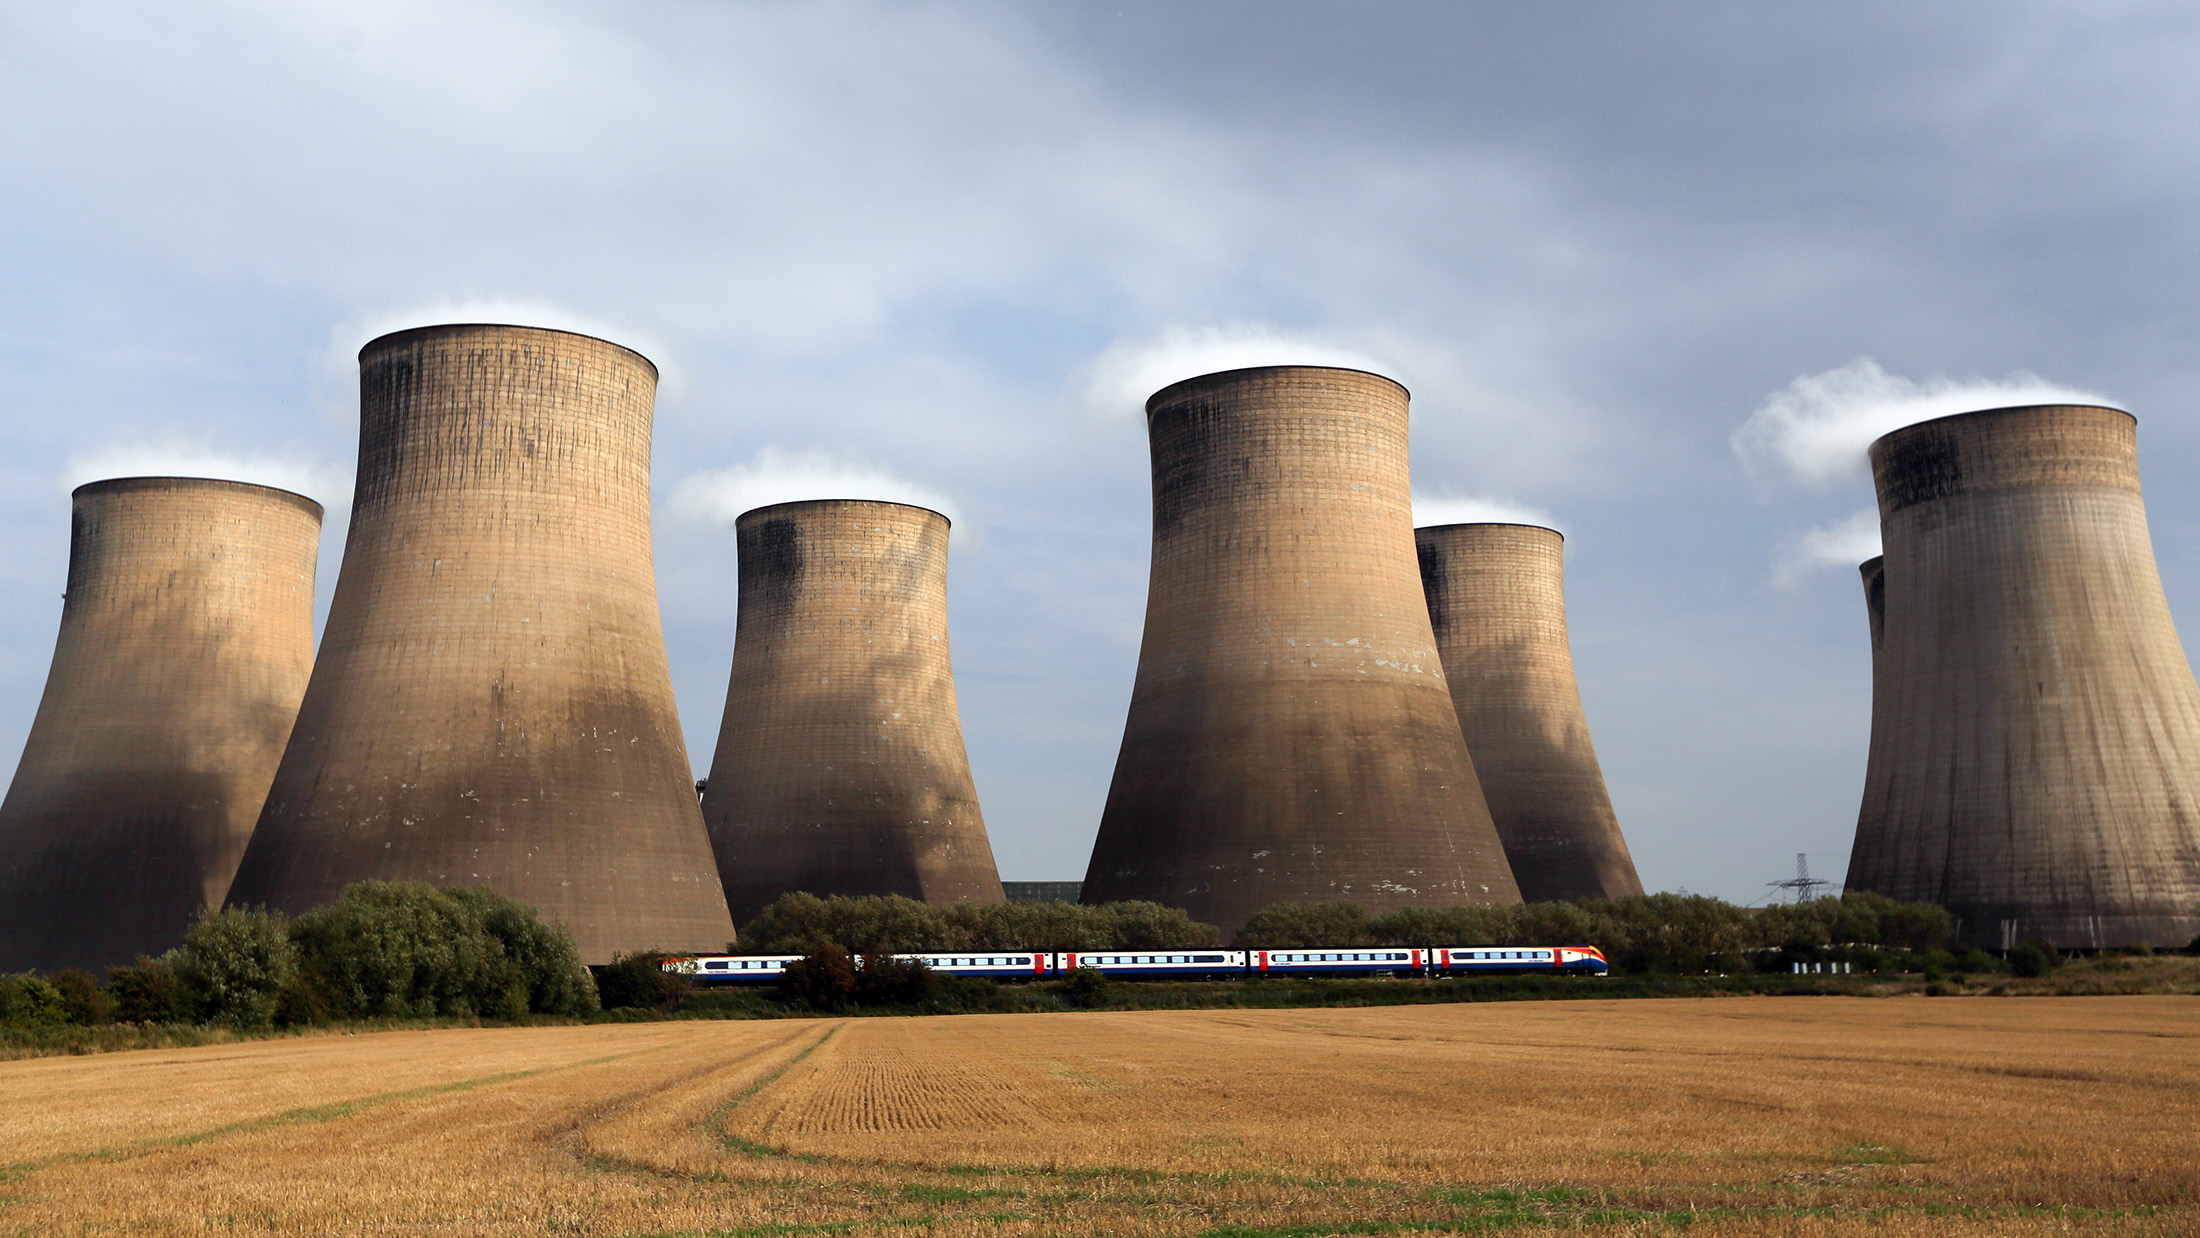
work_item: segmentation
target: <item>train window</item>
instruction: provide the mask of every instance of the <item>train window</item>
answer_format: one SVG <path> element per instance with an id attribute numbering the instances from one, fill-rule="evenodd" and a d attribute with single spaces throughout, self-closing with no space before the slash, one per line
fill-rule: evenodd
<path id="1" fill-rule="evenodd" d="M 727 962 L 723 961 L 712 961 L 705 964 L 706 970 L 726 970 L 729 966 Z"/>

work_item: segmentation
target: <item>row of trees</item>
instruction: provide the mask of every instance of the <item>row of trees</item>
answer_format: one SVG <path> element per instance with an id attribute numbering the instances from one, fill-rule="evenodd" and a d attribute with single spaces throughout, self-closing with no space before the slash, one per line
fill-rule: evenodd
<path id="1" fill-rule="evenodd" d="M 412 882 L 361 882 L 348 888 L 336 903 L 293 919 L 268 911 L 227 909 L 205 911 L 175 951 L 112 970 L 104 988 L 82 971 L 0 977 L 0 1021 L 34 1027 L 70 1023 L 206 1023 L 248 1028 L 325 1022 L 341 1018 L 464 1016 L 509 1019 L 535 1014 L 577 1015 L 598 1009 L 596 988 L 564 927 L 544 923 L 532 907 L 484 888 L 440 888 Z"/>
<path id="2" fill-rule="evenodd" d="M 1339 903 L 1277 904 L 1255 914 L 1233 939 L 1240 948 L 1259 949 L 1466 944 L 1499 946 L 1569 944 L 1597 946 L 1617 970 L 1635 974 L 1741 972 L 1766 956 L 1809 958 L 1856 948 L 1921 953 L 1944 949 L 1953 930 L 1949 912 L 1932 904 L 1904 903 L 1861 891 L 1790 904 L 1751 909 L 1706 896 L 1663 893 L 1621 898 L 1495 906 L 1409 908 L 1374 916 L 1356 905 Z"/>
<path id="3" fill-rule="evenodd" d="M 747 954 L 808 954 L 830 946 L 858 954 L 961 950 L 1018 950 L 1071 951 L 1193 948 L 1218 944 L 1218 930 L 1177 909 L 1150 902 L 1130 901 L 1105 904 L 1032 903 L 932 905 L 899 896 L 823 898 L 796 892 L 777 900 L 742 930 L 738 949 Z"/>
<path id="4" fill-rule="evenodd" d="M 1693 973 L 1748 970 L 1748 960 L 1771 951 L 1806 957 L 1840 946 L 1923 953 L 1945 947 L 1953 926 L 1946 910 L 1856 891 L 1839 897 L 1754 909 L 1703 896 L 1663 894 L 1574 902 L 1405 909 L 1376 915 L 1349 903 L 1282 903 L 1258 911 L 1229 943 L 1244 949 L 1345 948 L 1376 946 L 1583 944 L 1601 948 L 1619 971 Z M 1058 903 L 934 906 L 901 897 L 831 898 L 792 893 L 776 902 L 742 932 L 741 950 L 756 954 L 810 954 L 831 946 L 855 954 L 931 951 L 1025 949 L 1059 951 L 1198 948 L 1222 945 L 1219 930 L 1159 904 L 1130 902 L 1086 906 Z"/>

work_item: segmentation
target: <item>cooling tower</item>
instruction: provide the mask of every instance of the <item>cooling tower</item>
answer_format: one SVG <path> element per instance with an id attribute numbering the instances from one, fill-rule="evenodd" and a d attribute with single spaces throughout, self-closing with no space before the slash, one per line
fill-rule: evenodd
<path id="1" fill-rule="evenodd" d="M 1275 367 L 1230 371 L 1187 380 L 1159 391 L 1147 403 L 1154 485 L 1154 543 L 1144 640 L 1123 742 L 1082 896 L 1086 902 L 1149 898 L 1232 930 L 1261 906 L 1280 901 L 1351 901 L 1373 909 L 1518 901 L 1519 892 L 1489 816 L 1446 684 L 1417 573 L 1407 462 L 1407 392 L 1375 374 L 1331 368 Z"/>
<path id="2" fill-rule="evenodd" d="M 322 508 L 303 496 L 258 485 L 190 478 L 144 477 L 95 482 L 75 490 L 67 590 L 53 663 L 18 771 L 0 810 L 0 971 L 103 968 L 174 947 L 201 909 L 220 904 L 259 814 L 312 669 L 312 600 Z"/>
<path id="3" fill-rule="evenodd" d="M 346 884 L 368 878 L 488 885 L 567 923 L 591 963 L 631 949 L 722 949 L 732 933 L 677 721 L 654 589 L 648 503 L 654 366 L 632 351 L 586 336 L 513 326 L 453 325 L 408 330 L 373 340 L 361 351 L 361 434 L 358 480 L 347 546 L 317 663 L 287 749 L 228 902 L 299 912 L 332 901 Z"/>
<path id="4" fill-rule="evenodd" d="M 739 601 L 731 683 L 703 808 L 729 903 L 736 918 L 744 921 L 790 891 L 852 896 L 897 894 L 933 903 L 1004 901 L 965 751 L 949 657 L 946 599 L 949 520 L 927 509 L 888 502 L 835 500 L 779 504 L 747 512 L 738 519 Z"/>
<path id="5" fill-rule="evenodd" d="M 1991 410 L 1931 420 L 1886 435 L 1871 446 L 1883 530 L 1883 630 L 1875 655 L 1873 724 L 1866 785 L 1848 887 L 1949 907 L 1964 943 L 1999 949 L 2036 937 L 2064 947 L 2182 946 L 2200 932 L 2200 695 L 2168 611 L 2151 548 L 2137 474 L 2134 418 L 2111 408 L 2059 405 Z"/>
<path id="6" fill-rule="evenodd" d="M 1422 583 L 1443 669 L 1483 794 L 1523 898 L 1531 902 L 1633 896 L 1644 892 L 1613 811 L 1592 745 L 1574 673 L 1565 618 L 1562 535 L 1551 529 L 1510 523 L 1476 523 L 1416 529 Z"/>

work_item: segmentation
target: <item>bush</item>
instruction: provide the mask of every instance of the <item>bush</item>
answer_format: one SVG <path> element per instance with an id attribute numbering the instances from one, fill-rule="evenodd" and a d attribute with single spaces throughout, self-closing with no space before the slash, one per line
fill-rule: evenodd
<path id="1" fill-rule="evenodd" d="M 664 951 L 644 950 L 616 956 L 611 964 L 593 968 L 595 986 L 602 1009 L 674 1009 L 690 995 L 694 984 L 688 974 L 666 970 L 663 965 Z"/>
<path id="2" fill-rule="evenodd" d="M 134 964 L 110 969 L 108 995 L 113 1004 L 114 1017 L 121 1022 L 147 1024 L 176 1024 L 193 1022 L 195 1012 L 189 989 L 167 961 L 151 959 L 141 955 Z"/>
<path id="3" fill-rule="evenodd" d="M 171 966 L 189 993 L 200 1020 L 247 1028 L 264 1027 L 273 1023 L 279 994 L 298 975 L 298 953 L 289 936 L 289 923 L 281 914 L 260 909 L 204 910 L 174 955 Z"/>
<path id="4" fill-rule="evenodd" d="M 317 1010 L 344 1017 L 417 1017 L 470 1015 L 512 1020 L 530 1013 L 577 1015 L 598 1008 L 595 986 L 580 963 L 570 935 L 562 927 L 544 924 L 531 907 L 484 888 L 438 888 L 425 883 L 369 881 L 348 886 L 335 903 L 300 917 L 293 930 L 308 983 L 294 994 L 291 1005 L 309 1020 Z"/>
<path id="5" fill-rule="evenodd" d="M 839 946 L 828 944 L 788 964 L 776 986 L 775 995 L 784 1003 L 828 1011 L 843 1010 L 853 1001 L 858 981 L 853 956 Z"/>
<path id="6" fill-rule="evenodd" d="M 2018 977 L 2041 978 L 2049 976 L 2061 961 L 2061 954 L 2045 943 L 2038 941 L 2027 941 L 2017 946 L 2010 954 L 2008 960 L 2012 973 Z"/>
<path id="7" fill-rule="evenodd" d="M 103 1026 L 113 1022 L 111 1002 L 90 973 L 79 969 L 65 969 L 44 978 L 61 996 L 66 1022 L 82 1026 Z"/>
<path id="8" fill-rule="evenodd" d="M 857 1004 L 865 1006 L 916 1006 L 932 1000 L 938 993 L 938 974 L 920 960 L 898 958 L 890 954 L 865 955 L 858 973 L 853 998 Z"/>
<path id="9" fill-rule="evenodd" d="M 31 973 L 0 975 L 0 1022 L 33 1029 L 57 1027 L 67 1022 L 67 1010 L 62 994 L 49 982 Z"/>
<path id="10" fill-rule="evenodd" d="M 1085 1008 L 1097 1008 L 1105 1005 L 1112 995 L 1112 987 L 1105 973 L 1095 968 L 1079 967 L 1070 972 L 1062 984 L 1063 995 L 1070 1004 Z"/>

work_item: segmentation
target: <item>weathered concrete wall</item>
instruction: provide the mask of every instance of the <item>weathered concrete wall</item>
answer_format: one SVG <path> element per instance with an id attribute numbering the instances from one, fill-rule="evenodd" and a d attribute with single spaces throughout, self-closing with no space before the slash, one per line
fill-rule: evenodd
<path id="1" fill-rule="evenodd" d="M 823 896 L 897 894 L 933 903 L 1005 901 L 965 752 L 949 654 L 946 597 L 949 521 L 928 509 L 877 501 L 831 500 L 781 504 L 746 512 L 736 523 L 740 586 L 733 666 L 726 707 L 703 807 L 729 903 L 737 920 L 748 920 L 785 892 L 803 891 Z"/>
<path id="2" fill-rule="evenodd" d="M 0 812 L 0 971 L 104 968 L 174 947 L 201 909 L 221 904 L 266 796 L 312 667 L 312 601 L 322 509 L 310 499 L 272 488 L 218 480 L 153 477 L 94 482 L 75 491 L 67 593 L 51 672 L 20 765 Z"/>
<path id="3" fill-rule="evenodd" d="M 332 900 L 345 884 L 367 878 L 489 885 L 567 923 L 590 962 L 627 949 L 722 949 L 733 932 L 704 830 L 674 706 L 654 586 L 648 502 L 655 367 L 634 352 L 589 337 L 524 327 L 460 325 L 410 329 L 372 341 L 361 351 L 362 433 L 354 515 L 322 648 L 289 747 L 228 901 L 302 911 Z"/>
<path id="4" fill-rule="evenodd" d="M 1086 903 L 1150 898 L 1232 930 L 1262 905 L 1280 901 L 1348 900 L 1374 908 L 1517 901 L 1520 896 L 1484 802 L 1443 674 L 1417 571 L 1407 464 L 1407 392 L 1389 379 L 1352 370 L 1275 366 L 1209 375 L 1166 387 L 1147 403 L 1154 479 L 1154 549 L 1144 640 L 1122 747 L 1082 895 Z"/>
<path id="5" fill-rule="evenodd" d="M 1885 625 L 1885 556 L 1877 556 L 1858 565 L 1865 596 L 1872 653 L 1875 665 L 1883 642 Z"/>
<path id="6" fill-rule="evenodd" d="M 2172 623 L 2152 553 L 2137 474 L 2135 420 L 2122 411 L 2078 405 L 1991 410 L 1931 420 L 1886 435 L 1871 447 L 1884 536 L 1884 628 L 1875 662 L 1874 732 L 1848 887 L 1949 906 L 1967 943 L 1998 949 L 2035 936 L 2065 947 L 2187 944 L 2200 930 L 2200 694 Z"/>
<path id="7" fill-rule="evenodd" d="M 1482 791 L 1524 900 L 1535 901 L 1621 897 L 1644 891 L 1615 816 L 1591 741 L 1570 655 L 1563 587 L 1563 537 L 1554 530 L 1509 522 L 1431 526 L 1415 530 L 1422 581 L 1443 668 Z"/>

